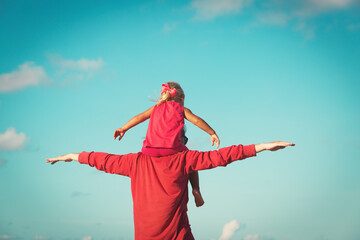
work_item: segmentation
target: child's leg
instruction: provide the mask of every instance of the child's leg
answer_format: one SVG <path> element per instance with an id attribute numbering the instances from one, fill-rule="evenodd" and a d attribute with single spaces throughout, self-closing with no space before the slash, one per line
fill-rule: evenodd
<path id="1" fill-rule="evenodd" d="M 195 199 L 196 206 L 199 207 L 203 205 L 204 203 L 204 201 L 200 192 L 199 182 L 199 178 L 198 171 L 194 172 L 189 175 L 189 180 L 191 184 L 193 190 L 192 191 L 193 195 Z"/>

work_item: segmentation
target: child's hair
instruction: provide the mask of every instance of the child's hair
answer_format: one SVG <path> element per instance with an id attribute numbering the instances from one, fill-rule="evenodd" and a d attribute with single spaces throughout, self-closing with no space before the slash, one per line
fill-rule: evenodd
<path id="1" fill-rule="evenodd" d="M 166 85 L 167 83 L 170 89 L 171 89 L 175 88 L 177 92 L 175 96 L 172 97 L 169 92 L 170 91 L 166 91 L 161 94 L 160 98 L 157 102 L 157 104 L 158 106 L 164 102 L 169 101 L 174 101 L 183 104 L 185 96 L 184 93 L 183 89 L 181 88 L 180 84 L 179 84 L 175 82 L 166 82 Z"/>

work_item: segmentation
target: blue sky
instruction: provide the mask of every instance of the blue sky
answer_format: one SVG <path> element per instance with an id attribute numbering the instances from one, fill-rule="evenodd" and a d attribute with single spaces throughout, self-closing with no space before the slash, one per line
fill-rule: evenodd
<path id="1" fill-rule="evenodd" d="M 185 105 L 208 122 L 218 133 L 223 147 L 235 144 L 248 144 L 279 140 L 291 141 L 297 144 L 295 148 L 273 153 L 262 153 L 257 157 L 216 169 L 200 172 L 200 184 L 206 204 L 200 208 L 195 207 L 191 195 L 188 207 L 191 226 L 196 239 L 285 240 L 327 240 L 344 239 L 355 240 L 360 238 L 360 177 L 359 173 L 360 135 L 359 121 L 360 89 L 360 2 L 355 0 L 258 1 L 254 0 L 128 1 L 20 1 L 0 0 L 0 239 L 77 239 L 86 240 L 109 239 L 133 239 L 132 205 L 129 178 L 102 173 L 87 166 L 75 163 L 45 164 L 45 158 L 72 152 L 98 151 L 122 154 L 139 151 L 146 132 L 147 122 L 128 131 L 121 142 L 113 141 L 112 132 L 138 113 L 152 106 L 164 81 L 178 81 L 186 93 Z M 199 150 L 212 150 L 208 135 L 187 122 L 189 148 Z"/>

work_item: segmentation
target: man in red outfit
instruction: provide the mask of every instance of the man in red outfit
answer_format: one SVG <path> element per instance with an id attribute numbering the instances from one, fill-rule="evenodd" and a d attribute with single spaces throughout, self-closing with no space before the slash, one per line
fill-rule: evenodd
<path id="1" fill-rule="evenodd" d="M 209 169 L 221 166 L 225 166 L 234 161 L 243 159 L 254 156 L 258 153 L 265 150 L 275 151 L 290 146 L 295 146 L 291 143 L 278 141 L 279 142 L 266 143 L 246 146 L 240 145 L 223 148 L 216 151 L 201 152 L 188 150 L 173 155 L 162 157 L 154 157 L 141 153 L 134 153 L 123 155 L 117 155 L 105 153 L 89 152 L 76 153 L 64 155 L 54 158 L 47 159 L 47 162 L 55 163 L 59 161 L 70 161 L 74 160 L 80 163 L 89 165 L 105 172 L 127 176 L 131 178 L 131 187 L 134 211 L 135 240 L 156 239 L 189 240 L 194 239 L 190 227 L 187 214 L 188 190 L 188 182 L 189 174 L 194 171 Z"/>

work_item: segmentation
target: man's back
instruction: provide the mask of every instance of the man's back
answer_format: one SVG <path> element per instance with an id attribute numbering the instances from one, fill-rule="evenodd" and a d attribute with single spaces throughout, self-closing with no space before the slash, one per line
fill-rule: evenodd
<path id="1" fill-rule="evenodd" d="M 242 159 L 256 155 L 254 145 L 245 146 L 239 145 L 220 149 L 218 151 L 200 152 L 190 150 L 164 157 L 152 157 L 142 153 L 120 155 L 116 155 L 104 153 L 86 152 L 80 153 L 78 161 L 81 163 L 87 164 L 105 172 L 127 176 L 131 178 L 131 183 L 134 213 L 135 235 L 135 240 L 150 239 L 171 239 L 175 240 L 186 239 L 193 239 L 187 215 L 188 189 L 188 174 L 194 171 L 208 169 L 220 166 L 225 166 L 233 161 Z"/>
<path id="2" fill-rule="evenodd" d="M 134 205 L 135 237 L 137 239 L 193 239 L 191 232 L 187 215 L 188 189 L 188 175 L 184 170 L 185 161 L 182 161 L 181 154 L 177 154 L 164 157 L 151 157 L 144 154 L 140 154 L 135 162 L 130 172 L 131 182 L 131 187 Z M 146 229 L 146 232 L 142 232 L 141 229 Z"/>

